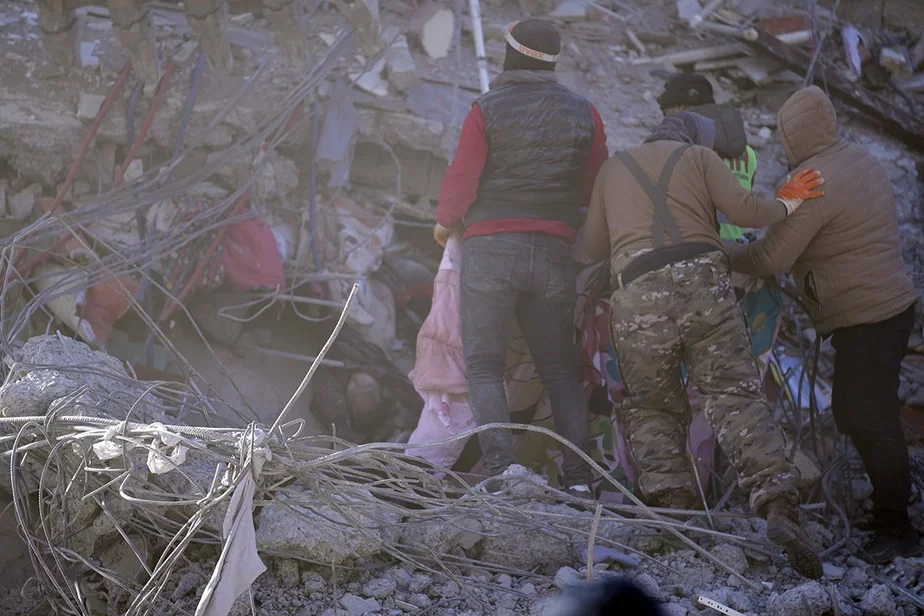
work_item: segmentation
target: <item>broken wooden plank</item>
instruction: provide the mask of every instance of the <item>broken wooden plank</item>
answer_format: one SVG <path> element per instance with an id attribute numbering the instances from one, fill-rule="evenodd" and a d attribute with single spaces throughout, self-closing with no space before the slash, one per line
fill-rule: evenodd
<path id="1" fill-rule="evenodd" d="M 831 93 L 861 111 L 875 117 L 881 121 L 885 129 L 911 146 L 924 150 L 924 122 L 892 101 L 880 95 L 868 91 L 850 82 L 833 69 L 827 66 L 828 70 L 816 70 L 815 75 L 815 82 L 823 84 L 823 76 Z M 810 55 L 804 50 L 786 44 L 765 30 L 758 28 L 758 39 L 747 44 L 759 52 L 768 54 L 792 70 L 804 74 L 811 61 Z M 823 62 L 818 62 L 821 68 L 826 68 Z"/>
<path id="2" fill-rule="evenodd" d="M 749 51 L 748 47 L 741 43 L 734 43 L 679 52 L 675 52 L 660 56 L 651 58 L 637 58 L 632 61 L 633 64 L 661 63 L 666 62 L 676 65 L 693 64 L 700 61 L 715 60 L 734 56 L 747 55 Z"/>
<path id="3" fill-rule="evenodd" d="M 738 57 L 714 60 L 710 60 L 698 62 L 694 64 L 694 71 L 698 72 L 724 69 L 729 68 L 736 67 L 743 58 Z"/>
<path id="4" fill-rule="evenodd" d="M 653 44 L 665 47 L 674 46 L 677 42 L 677 38 L 673 34 L 638 30 L 636 33 L 638 39 L 642 42 L 648 44 Z"/>
<path id="5" fill-rule="evenodd" d="M 626 36 L 629 40 L 636 48 L 641 55 L 647 55 L 647 49 L 642 41 L 638 37 L 633 30 L 627 28 L 625 31 Z"/>

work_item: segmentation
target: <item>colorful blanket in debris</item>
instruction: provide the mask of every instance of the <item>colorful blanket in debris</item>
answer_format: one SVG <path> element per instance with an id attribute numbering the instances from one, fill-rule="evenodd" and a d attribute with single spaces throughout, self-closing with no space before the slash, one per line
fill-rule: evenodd
<path id="1" fill-rule="evenodd" d="M 215 206 L 210 200 L 202 198 L 181 198 L 176 201 L 178 211 L 173 223 L 173 229 L 182 229 L 185 235 L 195 238 L 164 257 L 162 267 L 165 289 L 174 295 L 184 288 L 189 280 L 195 273 L 198 266 L 216 237 L 217 228 L 206 230 L 210 226 L 214 227 L 214 219 L 202 215 Z M 210 256 L 200 278 L 196 283 L 196 287 L 205 290 L 214 290 L 221 286 L 225 279 L 225 271 L 223 259 L 224 246 L 219 245 Z"/>

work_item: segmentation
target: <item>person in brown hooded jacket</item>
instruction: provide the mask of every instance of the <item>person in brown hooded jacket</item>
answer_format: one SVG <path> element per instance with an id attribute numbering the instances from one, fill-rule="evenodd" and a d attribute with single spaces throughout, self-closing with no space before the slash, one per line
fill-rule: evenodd
<path id="1" fill-rule="evenodd" d="M 911 489 L 908 452 L 899 420 L 899 372 L 914 322 L 917 293 L 904 267 L 893 190 L 884 167 L 863 147 L 840 139 L 834 106 L 822 90 L 813 85 L 794 94 L 780 110 L 778 120 L 780 137 L 792 170 L 814 167 L 826 177 L 825 196 L 808 202 L 792 216 L 772 226 L 760 241 L 731 249 L 730 258 L 733 270 L 754 276 L 765 276 L 791 270 L 819 334 L 830 337 L 836 352 L 832 407 L 839 432 L 849 435 L 861 457 L 874 489 L 874 538 L 866 549 L 869 559 L 882 564 L 898 556 L 908 557 L 921 553 L 918 535 L 910 524 L 907 507 Z"/>

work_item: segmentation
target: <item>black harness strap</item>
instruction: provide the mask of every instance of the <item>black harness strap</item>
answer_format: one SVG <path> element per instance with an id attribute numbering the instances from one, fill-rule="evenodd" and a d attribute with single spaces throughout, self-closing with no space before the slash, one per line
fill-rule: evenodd
<path id="1" fill-rule="evenodd" d="M 664 234 L 666 229 L 672 244 L 678 245 L 683 242 L 682 235 L 676 220 L 669 210 L 667 199 L 667 189 L 674 170 L 682 155 L 690 145 L 683 144 L 671 153 L 663 167 L 657 186 L 632 156 L 626 152 L 618 152 L 617 156 L 639 183 L 648 195 L 654 206 L 654 212 L 652 228 L 654 249 L 664 247 Z"/>

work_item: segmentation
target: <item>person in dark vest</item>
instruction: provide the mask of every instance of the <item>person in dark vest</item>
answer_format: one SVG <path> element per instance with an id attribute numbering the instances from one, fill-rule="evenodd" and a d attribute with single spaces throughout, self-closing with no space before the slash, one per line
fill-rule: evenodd
<path id="1" fill-rule="evenodd" d="M 689 404 L 680 375 L 682 361 L 722 449 L 737 472 L 739 485 L 748 495 L 751 509 L 767 518 L 767 537 L 784 549 L 794 569 L 808 578 L 822 577 L 822 563 L 799 524 L 798 470 L 787 458 L 783 434 L 764 395 L 758 366 L 753 356 L 746 326 L 730 282 L 730 269 L 716 225 L 716 209 L 725 213 L 732 223 L 752 227 L 767 226 L 792 214 L 805 200 L 825 194 L 815 190 L 824 181 L 816 171 L 805 169 L 780 188 L 774 200 L 762 199 L 743 188 L 713 149 L 714 123 L 704 116 L 684 111 L 667 117 L 640 146 L 619 153 L 603 165 L 595 185 L 582 240 L 589 258 L 609 258 L 612 286 L 610 328 L 626 395 L 619 412 L 627 433 L 630 454 L 638 470 L 637 489 L 650 506 L 693 509 L 704 497 L 696 487 L 687 455 Z"/>
<path id="2" fill-rule="evenodd" d="M 573 245 L 597 172 L 608 156 L 604 125 L 593 104 L 558 83 L 554 71 L 561 44 L 559 33 L 550 22 L 532 19 L 509 25 L 505 31 L 507 46 L 503 73 L 494 80 L 489 91 L 474 103 L 463 124 L 457 150 L 441 187 L 434 237 L 442 246 L 456 230 L 464 234 L 461 280 L 462 337 L 471 405 L 478 425 L 511 420 L 504 384 L 506 357 L 513 324 L 517 320 L 549 398 L 557 432 L 584 451 L 589 448 L 588 407 L 579 372 L 574 323 L 577 266 L 573 259 Z M 479 435 L 487 475 L 498 476 L 514 462 L 512 436 L 508 430 L 490 430 Z M 574 495 L 590 497 L 591 470 L 572 449 L 563 448 L 562 485 Z"/>

